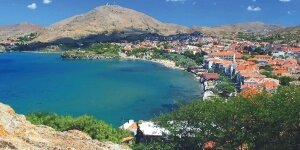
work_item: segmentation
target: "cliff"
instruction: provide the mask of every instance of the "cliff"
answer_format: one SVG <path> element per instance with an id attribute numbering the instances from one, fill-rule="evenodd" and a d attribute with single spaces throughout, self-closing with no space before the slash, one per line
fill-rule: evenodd
<path id="1" fill-rule="evenodd" d="M 34 125 L 27 121 L 24 115 L 16 114 L 14 110 L 10 106 L 0 103 L 0 149 L 11 150 L 55 150 L 103 150 L 115 150 L 128 149 L 127 147 L 116 144 L 109 142 L 99 142 L 101 141 L 91 139 L 87 134 L 80 131 L 74 130 L 67 131 L 63 132 L 59 132 L 50 127 L 39 125 Z"/>

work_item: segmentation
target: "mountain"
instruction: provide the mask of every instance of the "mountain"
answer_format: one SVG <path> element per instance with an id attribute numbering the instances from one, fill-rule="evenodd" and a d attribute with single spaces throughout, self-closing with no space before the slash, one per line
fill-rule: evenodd
<path id="1" fill-rule="evenodd" d="M 44 28 L 38 25 L 27 23 L 22 23 L 18 24 L 10 26 L 0 26 L 0 42 L 4 42 L 7 41 L 8 37 L 10 39 L 15 39 L 19 37 L 24 36 L 31 33 L 39 33 L 43 32 Z"/>
<path id="2" fill-rule="evenodd" d="M 61 39 L 78 39 L 87 38 L 90 36 L 105 35 L 116 34 L 119 36 L 124 36 L 136 34 L 136 35 L 143 34 L 153 33 L 161 35 L 168 35 L 188 32 L 188 28 L 183 26 L 173 24 L 163 23 L 149 16 L 131 9 L 125 8 L 115 5 L 106 5 L 94 9 L 84 14 L 72 17 L 61 21 L 54 24 L 49 27 L 39 36 L 37 40 L 43 42 L 49 42 Z"/>
<path id="3" fill-rule="evenodd" d="M 284 28 L 277 30 L 274 31 L 269 33 L 269 37 L 270 36 L 276 37 L 276 39 L 281 41 L 285 43 L 294 44 L 295 44 L 299 43 L 300 39 L 300 26 L 296 26 L 294 27 L 290 27 Z"/>
<path id="4" fill-rule="evenodd" d="M 294 27 L 290 27 L 284 28 L 277 30 L 276 30 L 271 33 L 275 33 L 288 34 L 286 33 L 295 34 L 300 34 L 300 26 L 296 26 Z"/>
<path id="5" fill-rule="evenodd" d="M 247 31 L 245 32 L 258 33 L 267 33 L 281 29 L 285 28 L 283 27 L 285 26 L 275 25 L 267 24 L 260 22 L 249 22 L 247 23 L 243 23 L 232 25 L 233 26 L 241 29 L 242 30 Z"/>
<path id="6" fill-rule="evenodd" d="M 179 25 L 166 23 L 161 22 L 147 15 L 137 11 L 116 5 L 104 5 L 96 8 L 86 13 L 72 17 L 66 19 L 53 24 L 46 28 L 45 29 L 39 26 L 27 23 L 11 26 L 0 27 L 0 42 L 9 38 L 16 38 L 30 33 L 37 32 L 39 36 L 33 42 L 39 42 L 46 43 L 50 42 L 55 43 L 66 43 L 85 42 L 106 41 L 110 41 L 126 39 L 140 39 L 150 35 L 155 36 L 159 35 L 164 36 L 174 35 L 180 33 L 187 33 L 200 32 L 208 35 L 220 37 L 231 37 L 240 32 L 262 33 L 265 34 L 272 32 L 279 31 L 285 28 L 281 26 L 265 24 L 260 22 L 252 22 L 229 25 L 225 25 L 213 27 L 191 27 L 191 28 Z"/>
<path id="7" fill-rule="evenodd" d="M 94 150 L 101 150 L 124 149 L 129 149 L 129 148 L 109 142 L 99 142 L 98 140 L 94 140 L 89 136 L 85 133 L 75 130 L 71 130 L 62 132 L 57 131 L 52 128 L 46 126 L 40 125 L 34 125 L 26 120 L 25 116 L 21 115 L 15 113 L 13 109 L 7 105 L 0 103 L 0 150 L 18 150 L 16 149 L 24 150 L 52 150 L 56 149 L 63 150 L 71 149 Z"/>
<path id="8" fill-rule="evenodd" d="M 271 25 L 260 22 L 245 22 L 247 23 L 242 23 L 230 25 L 225 25 L 213 27 L 192 27 L 191 29 L 194 31 L 200 31 L 206 34 L 207 35 L 218 36 L 222 36 L 231 35 L 239 32 L 256 33 L 265 34 L 285 28 L 283 26 L 275 25 Z"/>

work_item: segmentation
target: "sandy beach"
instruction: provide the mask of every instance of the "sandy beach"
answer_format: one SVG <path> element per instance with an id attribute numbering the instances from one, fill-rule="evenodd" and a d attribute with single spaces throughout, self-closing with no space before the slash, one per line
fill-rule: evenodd
<path id="1" fill-rule="evenodd" d="M 176 66 L 175 62 L 174 62 L 170 60 L 157 59 L 153 59 L 151 60 L 147 60 L 150 61 L 164 65 L 166 67 L 174 69 L 184 70 L 184 68 Z"/>
<path id="2" fill-rule="evenodd" d="M 175 62 L 171 61 L 172 60 L 160 59 L 149 59 L 139 58 L 132 56 L 128 56 L 125 54 L 120 54 L 120 58 L 124 60 L 139 60 L 150 61 L 156 63 L 158 63 L 164 66 L 169 68 L 174 69 L 184 70 L 184 68 L 176 66 Z"/>

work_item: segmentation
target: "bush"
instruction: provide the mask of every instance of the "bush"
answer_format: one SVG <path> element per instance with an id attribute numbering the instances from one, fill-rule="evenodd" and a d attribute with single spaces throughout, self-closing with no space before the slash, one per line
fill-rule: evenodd
<path id="1" fill-rule="evenodd" d="M 86 115 L 75 118 L 71 116 L 60 116 L 54 113 L 49 113 L 37 112 L 35 113 L 31 113 L 27 115 L 26 114 L 26 119 L 30 121 L 32 123 L 38 125 L 44 125 L 49 126 L 59 131 L 63 131 L 72 130 L 74 129 L 82 131 L 90 135 L 93 139 L 97 139 L 101 141 L 110 141 L 119 143 L 121 139 L 130 135 L 128 132 L 120 129 L 116 129 L 109 125 L 103 121 L 98 120 L 91 116 Z"/>

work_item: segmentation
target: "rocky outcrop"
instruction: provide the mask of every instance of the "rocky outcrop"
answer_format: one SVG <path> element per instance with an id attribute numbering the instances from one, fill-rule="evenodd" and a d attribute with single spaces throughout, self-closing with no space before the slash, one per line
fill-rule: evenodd
<path id="1" fill-rule="evenodd" d="M 128 149 L 127 147 L 108 142 L 99 142 L 101 141 L 91 139 L 91 137 L 81 131 L 73 130 L 63 132 L 59 132 L 50 127 L 39 125 L 34 125 L 27 121 L 24 115 L 16 114 L 12 108 L 4 104 L 0 103 L 0 149 L 9 150 L 111 150 Z"/>
<path id="2" fill-rule="evenodd" d="M 0 53 L 5 51 L 5 47 L 0 45 Z"/>

